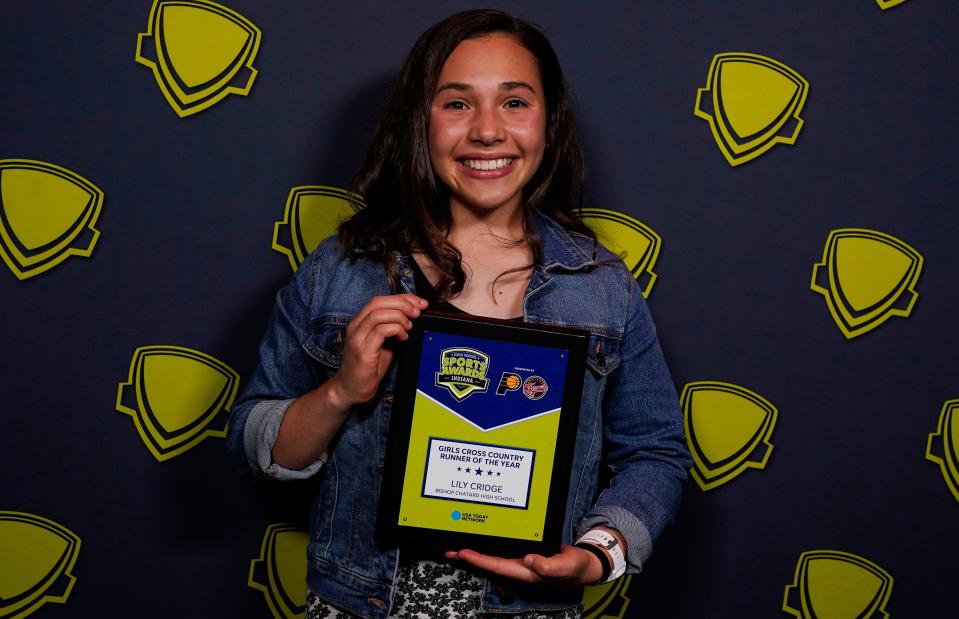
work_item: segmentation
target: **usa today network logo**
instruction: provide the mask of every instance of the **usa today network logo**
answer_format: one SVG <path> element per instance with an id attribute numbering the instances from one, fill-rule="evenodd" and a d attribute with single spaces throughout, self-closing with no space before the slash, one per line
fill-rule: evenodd
<path id="1" fill-rule="evenodd" d="M 451 519 L 454 521 L 458 521 L 478 523 L 482 524 L 485 523 L 488 517 L 486 514 L 477 514 L 466 512 L 461 512 L 458 510 L 451 511 Z"/>

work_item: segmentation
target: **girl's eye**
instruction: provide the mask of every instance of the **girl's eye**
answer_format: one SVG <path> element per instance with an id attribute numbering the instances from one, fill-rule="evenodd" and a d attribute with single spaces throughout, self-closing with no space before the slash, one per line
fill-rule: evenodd
<path id="1" fill-rule="evenodd" d="M 462 110 L 466 108 L 465 102 L 458 100 L 455 100 L 448 102 L 444 105 L 444 109 Z"/>
<path id="2" fill-rule="evenodd" d="M 511 99 L 507 101 L 506 106 L 509 108 L 518 108 L 527 107 L 527 103 L 520 99 Z"/>

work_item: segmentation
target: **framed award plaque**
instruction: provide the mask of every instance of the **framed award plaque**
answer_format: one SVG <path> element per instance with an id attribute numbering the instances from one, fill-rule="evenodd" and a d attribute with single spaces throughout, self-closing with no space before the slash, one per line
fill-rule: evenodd
<path id="1" fill-rule="evenodd" d="M 588 333 L 533 324 L 427 312 L 416 320 L 400 356 L 377 522 L 377 535 L 385 545 L 443 550 L 471 549 L 501 556 L 519 556 L 531 552 L 549 555 L 559 551 L 578 419 Z"/>

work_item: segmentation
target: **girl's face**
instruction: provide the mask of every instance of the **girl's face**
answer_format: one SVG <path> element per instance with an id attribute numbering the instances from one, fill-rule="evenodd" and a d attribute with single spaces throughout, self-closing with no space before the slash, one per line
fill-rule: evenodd
<path id="1" fill-rule="evenodd" d="M 503 34 L 492 34 L 481 38 L 464 40 L 451 53 L 441 71 L 431 106 L 428 138 L 431 163 L 435 174 L 450 190 L 451 207 L 460 206 L 474 210 L 519 209 L 522 203 L 522 189 L 534 175 L 542 160 L 545 148 L 546 106 L 538 67 L 534 56 L 511 37 Z"/>

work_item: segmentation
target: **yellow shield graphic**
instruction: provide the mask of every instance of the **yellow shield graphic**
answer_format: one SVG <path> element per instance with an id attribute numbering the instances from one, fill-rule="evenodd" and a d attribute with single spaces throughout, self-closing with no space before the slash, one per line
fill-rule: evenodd
<path id="1" fill-rule="evenodd" d="M 642 289 L 644 298 L 648 298 L 657 276 L 652 270 L 658 258 L 661 246 L 661 237 L 653 230 L 638 220 L 623 214 L 603 209 L 585 208 L 578 211 L 582 221 L 594 231 L 602 244 L 621 257 L 633 275 L 639 282 Z"/>
<path id="2" fill-rule="evenodd" d="M 306 549 L 308 542 L 308 534 L 305 530 L 285 524 L 275 524 L 268 527 L 263 539 L 259 558 L 251 561 L 248 582 L 249 587 L 262 591 L 273 616 L 277 619 L 305 618 L 306 606 L 306 580 L 307 568 Z"/>
<path id="3" fill-rule="evenodd" d="M 42 517 L 31 514 L 12 511 L 0 511 L 0 607 L 0 618 L 11 617 L 25 617 L 47 602 L 65 603 L 77 579 L 71 574 L 82 542 L 75 534 L 61 525 Z"/>
<path id="4" fill-rule="evenodd" d="M 830 550 L 815 550 L 802 553 L 795 571 L 794 582 L 786 587 L 782 609 L 790 614 L 803 619 L 852 619 L 889 617 L 885 608 L 892 590 L 893 578 L 888 572 L 869 560 L 846 552 Z"/>
<path id="5" fill-rule="evenodd" d="M 0 256 L 18 279 L 24 280 L 54 268 L 70 256 L 90 257 L 100 234 L 94 227 L 101 211 L 104 195 L 100 189 L 74 172 L 50 163 L 24 159 L 0 159 Z"/>
<path id="6" fill-rule="evenodd" d="M 937 431 L 928 436 L 926 459 L 939 465 L 944 479 L 954 498 L 959 502 L 959 399 L 953 399 L 944 403 L 939 419 Z"/>
<path id="7" fill-rule="evenodd" d="M 158 461 L 165 461 L 192 448 L 207 436 L 224 437 L 226 433 L 226 416 L 236 396 L 239 380 L 238 374 L 222 362 L 202 352 L 175 346 L 144 346 L 136 349 L 129 370 L 128 382 L 120 383 L 118 388 L 116 409 L 132 417 L 143 442 Z M 212 421 L 224 412 L 222 424 L 212 428 Z"/>
<path id="8" fill-rule="evenodd" d="M 587 587 L 584 590 L 583 600 L 584 606 L 583 619 L 623 619 L 630 602 L 627 592 L 632 579 L 632 575 L 625 575 L 611 582 Z"/>
<path id="9" fill-rule="evenodd" d="M 901 4 L 907 0 L 875 0 L 881 9 L 885 10 Z"/>
<path id="10" fill-rule="evenodd" d="M 166 100 L 180 117 L 185 117 L 211 107 L 229 94 L 248 95 L 257 72 L 252 66 L 259 47 L 261 35 L 260 30 L 242 15 L 226 7 L 208 0 L 154 0 L 148 20 L 147 32 L 138 34 L 136 61 L 150 68 Z"/>
<path id="11" fill-rule="evenodd" d="M 283 220 L 275 223 L 272 248 L 287 256 L 294 271 L 316 247 L 321 241 L 335 232 L 340 223 L 351 216 L 364 205 L 360 197 L 340 188 L 324 186 L 299 186 L 291 190 L 286 203 Z"/>
<path id="12" fill-rule="evenodd" d="M 918 296 L 914 288 L 921 272 L 923 258 L 915 249 L 895 237 L 873 230 L 851 228 L 833 230 L 828 236 L 823 254 L 822 262 L 814 265 L 810 289 L 824 296 L 830 313 L 837 325 L 849 340 L 876 328 L 893 316 L 905 317 L 909 315 Z"/>
<path id="13" fill-rule="evenodd" d="M 760 156 L 778 143 L 793 145 L 804 122 L 799 116 L 805 103 L 809 87 L 808 82 L 797 72 L 779 61 L 753 53 L 732 52 L 717 54 L 712 60 L 705 87 L 698 90 L 694 114 L 708 122 L 716 143 L 731 166 L 736 166 Z"/>
<path id="14" fill-rule="evenodd" d="M 703 491 L 709 490 L 729 482 L 748 468 L 765 469 L 773 447 L 769 440 L 775 426 L 778 414 L 777 408 L 759 394 L 743 387 L 727 383 L 711 381 L 690 382 L 684 387 L 681 397 L 687 440 L 694 464 L 690 474 Z"/>

